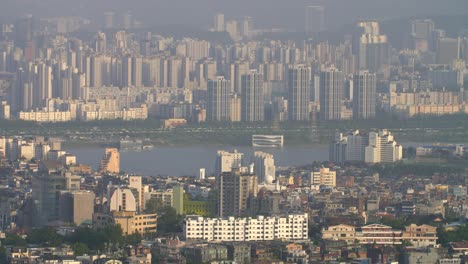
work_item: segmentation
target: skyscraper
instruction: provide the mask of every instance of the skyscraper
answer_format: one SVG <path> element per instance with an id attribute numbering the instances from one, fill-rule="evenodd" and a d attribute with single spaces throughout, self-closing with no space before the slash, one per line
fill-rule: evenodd
<path id="1" fill-rule="evenodd" d="M 341 119 L 341 111 L 342 103 L 344 92 L 344 76 L 342 72 L 333 67 L 326 69 L 320 73 L 320 90 L 319 94 L 320 98 L 320 116 L 322 120 L 337 120 Z"/>
<path id="2" fill-rule="evenodd" d="M 221 174 L 219 179 L 218 214 L 221 217 L 238 216 L 249 215 L 255 207 L 255 201 L 258 191 L 258 180 L 256 175 L 252 174 L 242 174 L 239 169 L 235 169 L 230 172 L 226 172 Z"/>
<path id="3" fill-rule="evenodd" d="M 310 87 L 311 69 L 305 65 L 298 65 L 293 68 L 289 69 L 288 80 L 289 97 L 288 106 L 289 121 L 305 121 L 310 119 L 309 107 L 310 97 Z"/>
<path id="4" fill-rule="evenodd" d="M 104 14 L 104 28 L 108 29 L 115 28 L 115 13 L 111 12 L 107 12 L 105 13 Z"/>
<path id="5" fill-rule="evenodd" d="M 229 81 L 222 76 L 218 76 L 213 80 L 208 80 L 207 101 L 207 119 L 210 121 L 230 121 L 230 85 Z"/>
<path id="6" fill-rule="evenodd" d="M 264 121 L 264 104 L 263 81 L 263 76 L 255 70 L 251 70 L 249 74 L 243 75 L 241 79 L 241 87 L 242 105 L 241 109 L 242 115 L 242 120 L 246 122 L 251 122 Z"/>
<path id="7" fill-rule="evenodd" d="M 320 32 L 324 30 L 325 22 L 325 20 L 324 7 L 320 6 L 307 6 L 305 9 L 305 29 L 306 33 L 315 33 Z"/>
<path id="8" fill-rule="evenodd" d="M 353 119 L 367 119 L 374 118 L 376 114 L 375 110 L 376 102 L 376 78 L 375 74 L 370 73 L 367 71 L 362 71 L 358 74 L 354 75 L 353 90 Z"/>
<path id="9" fill-rule="evenodd" d="M 221 32 L 225 31 L 225 19 L 224 14 L 220 13 L 219 13 L 215 15 L 214 20 L 214 31 Z"/>
<path id="10" fill-rule="evenodd" d="M 360 69 L 368 70 L 372 72 L 377 72 L 383 65 L 388 63 L 389 57 L 389 46 L 387 36 L 380 34 L 380 28 L 378 22 L 361 22 L 357 25 L 362 31 L 362 33 L 359 38 L 359 63 Z"/>
<path id="11" fill-rule="evenodd" d="M 460 43 L 459 39 L 453 38 L 439 38 L 437 42 L 437 46 L 436 61 L 437 64 L 443 64 L 450 65 L 452 64 L 453 60 L 457 59 L 460 53 Z"/>

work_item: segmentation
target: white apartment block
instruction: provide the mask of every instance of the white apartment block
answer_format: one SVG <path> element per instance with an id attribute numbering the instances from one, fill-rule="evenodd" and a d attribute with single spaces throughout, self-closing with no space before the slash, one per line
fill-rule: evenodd
<path id="1" fill-rule="evenodd" d="M 358 130 L 346 134 L 338 133 L 335 135 L 335 139 L 330 146 L 330 160 L 337 162 L 364 162 L 372 164 L 379 163 L 393 163 L 401 160 L 403 155 L 403 147 L 396 142 L 393 135 L 388 130 L 384 129 L 376 132 L 372 131 L 367 134 L 362 133 Z"/>
<path id="2" fill-rule="evenodd" d="M 380 130 L 377 132 L 369 132 L 369 141 L 368 145 L 365 149 L 365 163 L 392 163 L 401 160 L 403 155 L 403 147 L 396 142 L 392 134 L 386 130 Z"/>
<path id="3" fill-rule="evenodd" d="M 187 240 L 220 241 L 260 241 L 283 240 L 308 240 L 308 214 L 295 214 L 297 215 L 279 216 L 268 217 L 264 216 L 259 216 L 256 218 L 237 218 L 233 217 L 225 218 L 206 218 L 199 216 L 187 216 L 185 220 L 185 236 Z"/>
<path id="4" fill-rule="evenodd" d="M 272 155 L 268 153 L 259 151 L 255 151 L 254 154 L 254 171 L 258 178 L 258 182 L 261 183 L 265 183 L 270 184 L 275 180 L 276 176 L 276 170 L 275 163 L 273 155 Z"/>
<path id="5" fill-rule="evenodd" d="M 43 111 L 35 112 L 25 112 L 21 111 L 18 115 L 18 119 L 20 120 L 38 122 L 67 122 L 72 120 L 71 116 L 71 112 L 67 111 L 63 112 L 56 111 L 56 112 Z"/>
<path id="6" fill-rule="evenodd" d="M 236 150 L 234 150 L 234 152 L 223 151 L 221 150 L 217 152 L 217 157 L 215 167 L 215 175 L 218 176 L 224 172 L 231 172 L 233 168 L 241 168 L 242 166 L 243 153 L 241 153 Z"/>
<path id="7" fill-rule="evenodd" d="M 319 186 L 323 185 L 329 187 L 336 187 L 336 172 L 334 171 L 330 171 L 330 169 L 328 168 L 320 168 L 319 172 L 311 172 L 311 185 L 315 185 Z"/>

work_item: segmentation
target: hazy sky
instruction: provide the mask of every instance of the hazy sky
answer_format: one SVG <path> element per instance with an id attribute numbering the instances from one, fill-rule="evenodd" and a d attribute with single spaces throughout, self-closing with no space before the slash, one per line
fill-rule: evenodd
<path id="1" fill-rule="evenodd" d="M 93 19 L 102 19 L 101 14 L 106 11 L 126 12 L 131 11 L 137 19 L 147 24 L 180 24 L 198 27 L 207 27 L 211 23 L 213 14 L 217 12 L 224 12 L 228 18 L 239 18 L 246 15 L 253 17 L 257 24 L 264 26 L 286 27 L 290 29 L 302 30 L 304 25 L 304 12 L 303 8 L 307 5 L 321 4 L 326 6 L 326 20 L 329 27 L 354 21 L 359 18 L 384 18 L 407 17 L 416 15 L 459 14 L 468 14 L 468 0 L 316 0 L 312 1 L 302 0 L 0 0 L 0 16 L 9 18 L 26 13 L 31 13 L 36 16 L 78 15 Z"/>

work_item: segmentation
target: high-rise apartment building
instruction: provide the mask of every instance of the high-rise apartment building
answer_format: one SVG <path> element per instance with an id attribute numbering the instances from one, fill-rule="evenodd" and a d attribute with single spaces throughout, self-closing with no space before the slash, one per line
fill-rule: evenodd
<path id="1" fill-rule="evenodd" d="M 230 172 L 225 172 L 220 175 L 219 179 L 218 214 L 221 217 L 236 216 L 249 215 L 255 208 L 255 201 L 258 191 L 258 180 L 256 175 L 252 174 L 244 174 L 240 172 L 240 169 L 234 169 Z"/>
<path id="2" fill-rule="evenodd" d="M 389 60 L 389 46 L 387 36 L 380 34 L 380 28 L 378 22 L 373 21 L 371 22 L 359 22 L 358 26 L 361 30 L 361 34 L 359 37 L 359 68 L 364 70 L 368 70 L 372 72 L 376 72 L 381 69 L 384 64 L 388 64 Z"/>
<path id="3" fill-rule="evenodd" d="M 229 121 L 231 116 L 230 107 L 231 103 L 230 86 L 230 82 L 220 75 L 216 79 L 208 80 L 207 101 L 207 120 L 212 121 Z"/>
<path id="4" fill-rule="evenodd" d="M 233 94 L 230 98 L 230 121 L 233 122 L 240 122 L 241 120 L 241 105 L 242 107 L 241 101 L 241 97 L 237 94 Z"/>
<path id="5" fill-rule="evenodd" d="M 255 70 L 251 70 L 250 73 L 242 76 L 241 84 L 242 108 L 241 106 L 242 116 L 242 120 L 246 122 L 253 122 L 264 121 L 264 101 L 263 80 L 263 76 Z"/>
<path id="6" fill-rule="evenodd" d="M 254 154 L 254 171 L 258 178 L 258 182 L 261 184 L 265 183 L 267 184 L 271 184 L 276 178 L 276 169 L 273 155 L 268 153 L 259 151 L 255 151 Z"/>
<path id="7" fill-rule="evenodd" d="M 242 167 L 243 153 L 241 153 L 236 150 L 232 151 L 234 152 L 222 151 L 218 151 L 215 166 L 215 176 L 219 176 L 221 174 L 225 172 L 230 172 L 235 168 L 240 168 Z"/>
<path id="8" fill-rule="evenodd" d="M 325 12 L 324 7 L 320 6 L 307 6 L 305 9 L 305 32 L 308 33 L 315 33 L 323 31 L 325 28 Z"/>
<path id="9" fill-rule="evenodd" d="M 365 149 L 365 162 L 370 164 L 381 163 L 392 163 L 398 161 L 402 159 L 403 147 L 397 143 L 394 139 L 393 135 L 387 130 L 380 130 L 377 132 L 369 132 L 369 142 Z"/>
<path id="10" fill-rule="evenodd" d="M 358 74 L 354 75 L 353 84 L 353 119 L 370 119 L 375 117 L 376 113 L 376 75 L 367 71 L 362 71 Z"/>
<path id="11" fill-rule="evenodd" d="M 225 18 L 224 14 L 220 13 L 219 13 L 214 16 L 214 31 L 221 32 L 225 31 Z"/>
<path id="12" fill-rule="evenodd" d="M 337 132 L 335 136 L 335 140 L 330 144 L 330 160 L 332 161 L 341 163 L 346 162 L 364 162 L 373 164 L 376 163 L 392 163 L 402 160 L 402 155 L 403 147 L 396 142 L 392 134 L 388 130 L 384 129 L 376 132 L 373 131 L 366 134 L 357 130 L 344 135 L 344 134 Z"/>
<path id="13" fill-rule="evenodd" d="M 319 93 L 320 101 L 320 116 L 322 120 L 341 120 L 341 112 L 342 102 L 344 94 L 344 74 L 336 68 L 332 67 L 322 71 L 320 74 L 320 89 Z"/>
<path id="14" fill-rule="evenodd" d="M 120 154 L 117 148 L 105 148 L 105 153 L 100 163 L 99 171 L 103 173 L 113 173 L 117 174 L 120 173 Z"/>
<path id="15" fill-rule="evenodd" d="M 439 64 L 451 65 L 454 60 L 459 58 L 460 52 L 460 40 L 455 38 L 450 38 L 444 37 L 446 38 L 439 38 L 437 42 L 436 63 Z"/>
<path id="16" fill-rule="evenodd" d="M 303 121 L 310 120 L 309 101 L 310 103 L 310 90 L 311 70 L 309 66 L 303 65 L 299 65 L 289 69 L 288 77 L 288 86 L 289 94 L 288 107 L 289 121 Z"/>

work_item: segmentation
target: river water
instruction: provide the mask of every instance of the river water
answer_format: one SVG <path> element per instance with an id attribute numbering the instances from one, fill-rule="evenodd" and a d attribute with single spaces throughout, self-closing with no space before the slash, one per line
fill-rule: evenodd
<path id="1" fill-rule="evenodd" d="M 328 160 L 329 154 L 329 146 L 309 146 L 305 147 L 297 146 L 288 146 L 281 148 L 262 148 L 262 149 L 250 147 L 211 147 L 195 146 L 193 147 L 163 147 L 140 151 L 122 151 L 120 156 L 121 162 L 121 170 L 129 173 L 147 176 L 163 175 L 180 176 L 189 176 L 198 175 L 199 168 L 206 168 L 207 175 L 211 174 L 214 170 L 217 150 L 226 150 L 231 151 L 235 149 L 244 154 L 244 162 L 246 166 L 252 159 L 253 151 L 260 150 L 274 155 L 276 166 L 296 166 L 310 164 L 314 161 L 324 161 Z M 104 152 L 104 148 L 92 147 L 82 147 L 76 148 L 66 149 L 72 154 L 76 155 L 78 163 L 89 165 L 96 169 Z"/>

